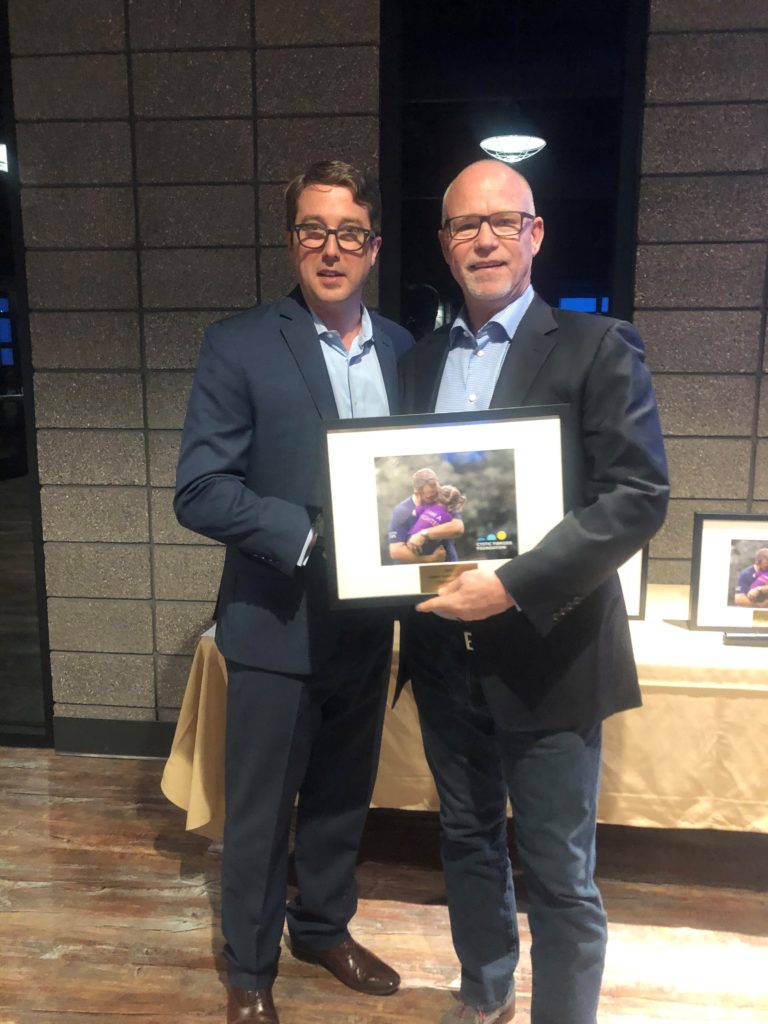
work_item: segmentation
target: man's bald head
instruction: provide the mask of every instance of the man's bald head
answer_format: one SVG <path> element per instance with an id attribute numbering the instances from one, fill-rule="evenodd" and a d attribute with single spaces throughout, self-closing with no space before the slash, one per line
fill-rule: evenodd
<path id="1" fill-rule="evenodd" d="M 460 214 L 447 212 L 451 205 L 450 201 L 452 190 L 460 195 L 464 191 L 475 192 L 493 181 L 508 183 L 510 188 L 520 197 L 521 204 L 514 208 L 524 212 L 535 214 L 535 206 L 532 191 L 528 182 L 524 176 L 501 161 L 490 159 L 484 159 L 470 164 L 459 173 L 448 186 L 444 193 L 442 205 L 442 222 L 448 217 Z M 474 210 L 458 211 L 461 212 L 479 212 Z"/>

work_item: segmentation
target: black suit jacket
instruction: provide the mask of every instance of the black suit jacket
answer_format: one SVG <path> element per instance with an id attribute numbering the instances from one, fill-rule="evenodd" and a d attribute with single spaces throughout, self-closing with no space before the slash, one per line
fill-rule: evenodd
<path id="1" fill-rule="evenodd" d="M 253 308 L 213 324 L 206 332 L 189 401 L 178 463 L 174 507 L 181 525 L 227 545 L 217 611 L 217 644 L 225 657 L 242 664 L 280 672 L 304 674 L 312 671 L 332 647 L 335 628 L 343 617 L 328 610 L 325 559 L 315 550 L 307 567 L 296 567 L 313 519 L 323 505 L 320 420 L 339 417 L 315 326 L 297 287 L 291 295 L 272 304 Z M 407 330 L 372 313 L 376 351 L 393 413 L 397 405 L 397 359 L 413 342 Z"/>
<path id="2" fill-rule="evenodd" d="M 569 405 L 564 457 L 566 468 L 566 515 L 534 548 L 503 565 L 497 573 L 520 608 L 471 626 L 478 659 L 496 679 L 485 683 L 486 697 L 498 720 L 509 727 L 528 729 L 585 726 L 641 701 L 617 568 L 648 541 L 664 521 L 669 491 L 661 430 L 642 340 L 631 324 L 614 319 L 553 309 L 535 295 L 513 338 L 492 398 L 491 408 L 560 404 Z M 401 412 L 433 411 L 448 350 L 448 333 L 438 333 L 420 342 L 401 363 Z M 415 612 L 407 627 L 421 643 L 431 627 Z M 410 641 L 406 634 L 405 659 Z"/>

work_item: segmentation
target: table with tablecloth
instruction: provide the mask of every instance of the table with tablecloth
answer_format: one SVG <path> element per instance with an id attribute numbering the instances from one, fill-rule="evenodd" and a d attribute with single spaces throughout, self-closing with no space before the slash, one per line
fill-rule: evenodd
<path id="1" fill-rule="evenodd" d="M 726 646 L 720 633 L 686 628 L 688 587 L 653 584 L 648 589 L 645 619 L 631 622 L 633 645 L 643 693 L 643 708 L 612 717 L 605 723 L 602 790 L 598 819 L 604 823 L 667 828 L 708 828 L 768 832 L 768 648 L 759 646 Z M 187 812 L 186 827 L 218 839 L 223 827 L 223 762 L 227 668 L 212 636 L 203 636 L 197 645 L 171 751 L 161 782 L 166 797 Z M 394 707 L 387 707 L 379 771 L 371 805 L 380 807 L 427 810 L 438 808 L 437 794 L 424 758 L 413 696 L 408 686 Z"/>

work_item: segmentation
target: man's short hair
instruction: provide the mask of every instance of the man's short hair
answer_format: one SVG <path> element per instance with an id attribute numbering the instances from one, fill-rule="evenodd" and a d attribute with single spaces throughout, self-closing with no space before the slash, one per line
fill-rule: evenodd
<path id="1" fill-rule="evenodd" d="M 285 193 L 287 230 L 292 231 L 295 225 L 299 198 L 302 192 L 309 186 L 318 185 L 341 187 L 349 189 L 355 202 L 368 210 L 372 228 L 378 233 L 381 214 L 381 201 L 378 183 L 375 177 L 366 172 L 361 171 L 346 162 L 335 160 L 326 160 L 314 163 L 302 173 L 289 182 Z"/>
<path id="2" fill-rule="evenodd" d="M 755 552 L 754 559 L 755 563 L 760 560 L 768 559 L 768 547 L 764 547 L 759 549 Z"/>
<path id="3" fill-rule="evenodd" d="M 412 487 L 414 495 L 420 493 L 424 486 L 428 483 L 433 483 L 437 484 L 438 478 L 435 472 L 429 468 L 422 468 L 414 473 L 412 477 Z"/>

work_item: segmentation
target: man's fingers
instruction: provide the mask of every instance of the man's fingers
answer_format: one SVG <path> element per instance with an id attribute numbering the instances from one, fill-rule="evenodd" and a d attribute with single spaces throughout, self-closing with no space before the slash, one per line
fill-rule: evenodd
<path id="1" fill-rule="evenodd" d="M 454 579 L 439 587 L 437 592 L 438 596 L 422 602 L 416 606 L 417 611 L 434 612 L 446 618 L 457 619 L 460 617 L 456 613 L 456 602 L 450 600 L 451 596 L 460 590 L 463 584 L 463 573 Z"/>
<path id="2" fill-rule="evenodd" d="M 453 593 L 460 589 L 461 585 L 461 575 L 455 579 L 451 580 L 439 587 L 437 593 L 441 596 Z"/>
<path id="3" fill-rule="evenodd" d="M 434 612 L 448 618 L 456 618 L 458 617 L 454 614 L 446 610 L 451 607 L 452 602 L 446 601 L 446 597 L 449 597 L 459 589 L 461 585 L 461 576 L 438 588 L 437 597 L 431 598 L 416 605 L 416 610 L 422 612 Z"/>
<path id="4" fill-rule="evenodd" d="M 416 605 L 416 610 L 419 612 L 433 613 L 443 618 L 453 620 L 458 620 L 458 616 L 445 608 L 446 603 L 442 597 L 435 597 L 427 600 Z"/>

